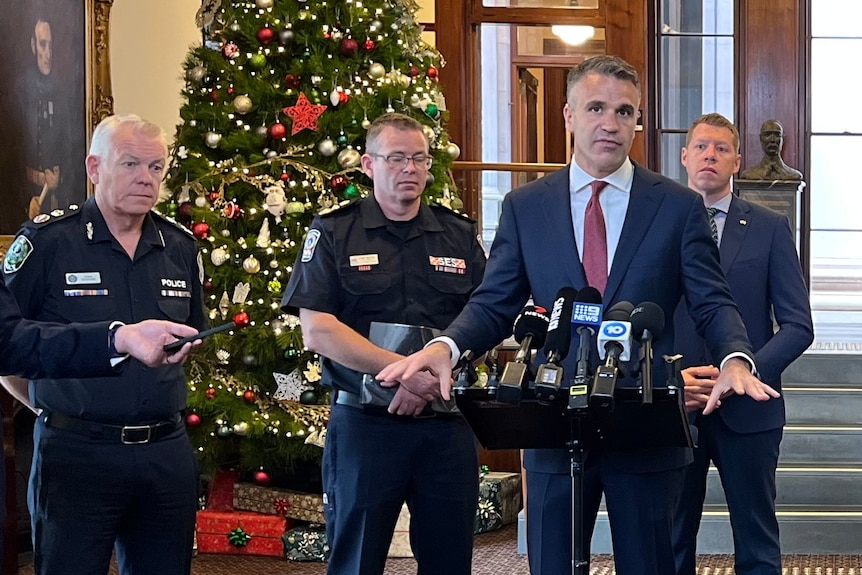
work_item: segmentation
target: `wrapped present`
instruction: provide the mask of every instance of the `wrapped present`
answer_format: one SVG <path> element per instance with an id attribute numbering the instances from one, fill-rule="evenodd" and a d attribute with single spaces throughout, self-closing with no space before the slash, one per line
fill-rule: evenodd
<path id="1" fill-rule="evenodd" d="M 251 511 L 258 513 L 283 516 L 319 524 L 325 523 L 322 495 L 318 494 L 303 493 L 289 490 L 265 487 L 247 483 L 239 483 L 234 486 L 233 495 L 233 507 L 238 510 Z"/>
<path id="2" fill-rule="evenodd" d="M 389 557 L 398 558 L 412 558 L 413 554 L 410 542 L 410 535 L 409 531 L 410 523 L 410 513 L 406 503 L 404 503 L 398 518 L 388 554 Z"/>
<path id="3" fill-rule="evenodd" d="M 283 547 L 282 538 L 288 526 L 287 520 L 283 517 L 243 512 L 222 512 L 205 510 L 197 512 L 196 535 L 199 553 L 209 553 L 243 555 L 258 555 L 279 557 L 283 555 Z"/>
<path id="4" fill-rule="evenodd" d="M 504 525 L 517 521 L 518 513 L 522 506 L 521 475 L 516 473 L 488 472 L 482 475 L 479 485 L 479 502 L 474 529 L 474 533 L 482 533 L 498 529 Z"/>
<path id="5" fill-rule="evenodd" d="M 206 506 L 207 510 L 212 511 L 231 511 L 234 509 L 233 500 L 234 486 L 238 483 L 239 475 L 237 471 L 220 469 L 215 472 L 212 482 L 210 483 Z"/>
<path id="6" fill-rule="evenodd" d="M 295 527 L 282 536 L 285 557 L 289 560 L 298 562 L 313 561 L 328 561 L 330 549 L 325 529 L 322 525 L 311 525 Z"/>

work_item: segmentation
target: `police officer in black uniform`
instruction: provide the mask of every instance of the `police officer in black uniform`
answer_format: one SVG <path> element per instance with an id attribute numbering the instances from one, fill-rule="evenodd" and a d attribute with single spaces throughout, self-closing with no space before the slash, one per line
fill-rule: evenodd
<path id="1" fill-rule="evenodd" d="M 405 500 L 411 512 L 410 539 L 420 574 L 468 575 L 471 571 L 472 533 L 477 504 L 478 466 L 474 435 L 459 415 L 429 412 L 427 403 L 439 394 L 434 377 L 426 373 L 398 385 L 388 408 L 363 407 L 359 395 L 363 372 L 374 374 L 398 355 L 368 341 L 370 321 L 444 328 L 458 313 L 482 278 L 486 259 L 476 237 L 475 223 L 445 208 L 425 205 L 421 197 L 431 163 L 427 140 L 418 121 L 399 114 L 386 114 L 375 120 L 367 132 L 367 152 L 362 157 L 362 168 L 374 181 L 374 195 L 314 219 L 283 297 L 283 310 L 299 310 L 305 345 L 323 356 L 323 382 L 334 389 L 335 398 L 327 433 L 323 465 L 327 535 L 332 549 L 327 572 L 334 575 L 382 574 L 396 521 Z"/>
<path id="2" fill-rule="evenodd" d="M 30 397 L 41 411 L 34 433 L 35 450 L 30 480 L 29 505 L 32 518 L 35 572 L 39 574 L 106 573 L 115 543 L 120 573 L 185 574 L 190 572 L 198 477 L 196 460 L 180 415 L 186 404 L 186 380 L 181 364 L 151 368 L 128 358 L 129 363 L 118 377 L 81 379 L 41 379 L 31 382 Z M 41 216 L 23 227 L 16 239 L 18 263 L 4 269 L 5 279 L 26 318 L 48 321 L 83 322 L 115 318 L 127 322 L 156 318 L 189 324 L 200 331 L 206 325 L 194 238 L 151 211 L 157 200 L 168 154 L 164 134 L 158 127 L 135 116 L 114 116 L 104 119 L 95 130 L 86 164 L 96 194 L 81 209 Z"/>

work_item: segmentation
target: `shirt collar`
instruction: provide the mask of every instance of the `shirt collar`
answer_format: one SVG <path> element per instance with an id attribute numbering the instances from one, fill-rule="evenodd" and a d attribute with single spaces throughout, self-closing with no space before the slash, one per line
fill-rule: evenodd
<path id="1" fill-rule="evenodd" d="M 634 172 L 634 166 L 630 159 L 626 157 L 625 161 L 616 171 L 604 178 L 601 179 L 615 188 L 624 192 L 630 192 L 632 184 Z M 589 186 L 596 178 L 585 172 L 577 163 L 574 158 L 570 165 L 570 173 L 571 191 L 576 192 Z"/>
<path id="2" fill-rule="evenodd" d="M 732 200 L 732 193 L 729 193 L 722 198 L 716 202 L 709 206 L 706 206 L 707 208 L 712 207 L 716 208 L 725 214 L 727 214 Z"/>
<path id="3" fill-rule="evenodd" d="M 81 222 L 84 227 L 84 233 L 90 243 L 109 242 L 117 242 L 111 233 L 94 197 L 90 197 L 81 208 Z M 142 234 L 138 244 L 147 244 L 164 247 L 164 240 L 153 219 L 152 214 L 147 213 L 142 224 Z"/>
<path id="4" fill-rule="evenodd" d="M 383 213 L 379 205 L 373 195 L 369 195 L 367 198 L 363 199 L 360 206 L 362 217 L 363 226 L 367 229 L 383 227 L 387 226 L 390 221 Z M 421 201 L 418 215 L 416 221 L 417 227 L 427 231 L 443 231 L 443 228 L 431 209 L 423 202 Z"/>

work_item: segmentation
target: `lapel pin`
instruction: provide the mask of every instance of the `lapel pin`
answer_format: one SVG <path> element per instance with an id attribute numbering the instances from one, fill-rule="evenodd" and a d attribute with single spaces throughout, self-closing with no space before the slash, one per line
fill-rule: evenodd
<path id="1" fill-rule="evenodd" d="M 743 219 L 741 219 L 740 218 L 739 223 L 744 226 L 747 225 L 747 220 Z"/>

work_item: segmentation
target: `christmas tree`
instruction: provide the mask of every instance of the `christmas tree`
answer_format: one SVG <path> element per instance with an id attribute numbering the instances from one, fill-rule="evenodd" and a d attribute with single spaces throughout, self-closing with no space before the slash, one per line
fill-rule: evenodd
<path id="1" fill-rule="evenodd" d="M 376 116 L 393 111 L 409 114 L 424 124 L 434 158 L 425 199 L 460 209 L 448 168 L 460 152 L 444 130 L 445 104 L 436 79 L 443 62 L 439 53 L 421 40 L 415 4 L 408 0 L 205 0 L 198 14 L 204 44 L 192 48 L 184 64 L 186 84 L 168 184 L 171 194 L 159 208 L 188 227 L 198 240 L 207 307 L 212 325 L 235 323 L 237 327 L 210 337 L 189 362 L 189 411 L 186 421 L 198 450 L 204 473 L 223 465 L 255 473 L 257 482 L 268 483 L 271 474 L 320 457 L 328 415 L 328 394 L 320 387 L 319 359 L 303 347 L 299 317 L 283 314 L 279 308 L 284 287 L 314 214 L 370 193 L 370 183 L 359 167 L 367 127 Z"/>

